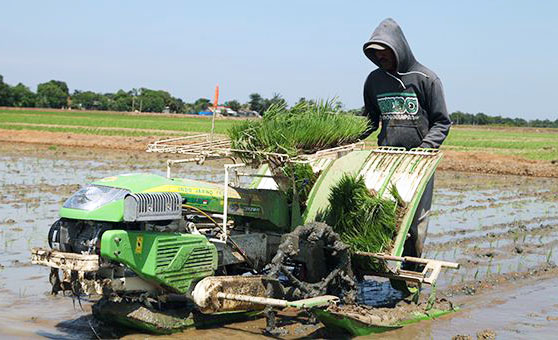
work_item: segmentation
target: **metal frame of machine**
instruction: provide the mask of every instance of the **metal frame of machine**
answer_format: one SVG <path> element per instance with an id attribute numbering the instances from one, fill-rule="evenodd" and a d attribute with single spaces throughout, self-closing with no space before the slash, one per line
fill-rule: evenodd
<path id="1" fill-rule="evenodd" d="M 442 268 L 458 268 L 459 264 L 433 260 L 402 257 L 403 247 L 421 196 L 441 157 L 439 150 L 380 147 L 374 150 L 364 150 L 364 142 L 319 151 L 313 154 L 291 157 L 285 154 L 258 152 L 230 149 L 230 141 L 205 134 L 157 141 L 148 145 L 146 152 L 184 155 L 188 158 L 167 160 L 166 178 L 160 176 L 128 174 L 101 179 L 75 193 L 61 208 L 61 219 L 54 224 L 49 233 L 49 242 L 53 249 L 32 249 L 32 262 L 50 267 L 53 290 L 75 290 L 74 282 L 81 284 L 81 292 L 103 294 L 107 291 L 133 293 L 141 301 L 146 302 L 150 292 L 169 291 L 176 295 L 208 295 L 200 287 L 210 283 L 221 266 L 246 263 L 255 269 L 267 264 L 282 236 L 300 225 L 311 223 L 326 205 L 330 189 L 346 172 L 361 175 L 365 180 L 368 188 L 384 198 L 393 199 L 387 185 L 395 185 L 406 205 L 390 254 L 361 253 L 356 255 L 369 257 L 385 262 L 386 273 L 365 273 L 418 283 L 434 284 Z M 267 164 L 254 173 L 246 170 L 249 165 L 236 162 L 239 154 L 271 160 L 275 163 L 308 163 L 319 176 L 309 194 L 304 213 L 288 207 L 284 194 L 278 192 L 279 180 Z M 247 303 L 282 306 L 318 306 L 337 301 L 333 296 L 298 301 L 274 300 L 265 289 L 267 279 L 257 276 L 242 282 L 251 282 L 253 290 L 238 285 L 241 293 L 233 294 L 222 291 L 222 286 L 230 277 L 220 276 L 219 282 L 210 285 L 215 293 L 213 297 L 199 298 L 200 301 L 226 300 L 236 301 L 231 310 Z M 224 164 L 224 185 L 171 177 L 172 168 L 177 164 L 194 162 L 200 164 L 211 159 L 231 159 L 232 163 Z M 110 194 L 116 200 L 91 211 L 72 209 L 72 204 L 92 203 L 87 201 L 89 190 L 95 195 Z M 205 234 L 195 223 L 185 219 L 184 208 L 198 215 L 209 225 Z M 425 266 L 421 273 L 401 269 L 402 262 L 420 263 Z M 229 229 L 230 216 L 245 223 L 240 232 Z M 252 183 L 245 189 L 240 184 L 240 177 L 252 178 Z M 172 221 L 172 233 L 161 232 L 160 229 L 171 228 L 159 223 Z M 272 233 L 266 232 L 266 223 L 273 225 Z M 60 269 L 63 275 L 62 281 L 57 275 Z M 253 228 L 251 222 L 263 225 Z M 316 256 L 310 252 L 306 256 Z"/>

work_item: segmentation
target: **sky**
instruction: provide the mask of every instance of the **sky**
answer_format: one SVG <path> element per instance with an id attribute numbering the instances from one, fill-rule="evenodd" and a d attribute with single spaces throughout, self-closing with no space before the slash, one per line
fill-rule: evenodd
<path id="1" fill-rule="evenodd" d="M 250 93 L 256 92 L 267 98 L 278 92 L 292 105 L 301 97 L 309 99 L 339 98 L 348 110 L 363 106 L 362 89 L 365 78 L 376 67 L 363 55 L 362 46 L 377 25 L 385 18 L 392 17 L 400 24 L 417 59 L 436 73 L 443 82 L 448 110 L 531 119 L 558 119 L 558 105 L 552 104 L 558 74 L 558 2 L 554 1 L 294 1 L 287 0 L 277 1 L 107 1 L 35 1 L 20 0 L 0 2 L 0 72 L 7 84 L 23 83 L 35 91 L 37 84 L 53 79 L 66 81 L 71 90 L 90 90 L 103 93 L 142 87 L 164 90 L 190 103 L 201 97 L 212 98 L 216 84 L 220 86 L 220 102 L 233 99 L 246 103 Z"/>

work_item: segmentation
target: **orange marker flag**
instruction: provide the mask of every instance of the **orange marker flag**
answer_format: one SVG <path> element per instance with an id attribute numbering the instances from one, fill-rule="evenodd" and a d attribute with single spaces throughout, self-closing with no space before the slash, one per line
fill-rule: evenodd
<path id="1" fill-rule="evenodd" d="M 217 85 L 215 90 L 214 105 L 214 112 L 217 109 L 219 96 L 219 86 Z"/>

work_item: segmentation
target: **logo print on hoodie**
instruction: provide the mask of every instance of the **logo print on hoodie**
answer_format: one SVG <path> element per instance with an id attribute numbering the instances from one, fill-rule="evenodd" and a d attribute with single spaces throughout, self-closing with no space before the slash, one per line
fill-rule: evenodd
<path id="1" fill-rule="evenodd" d="M 377 100 L 381 113 L 382 120 L 416 120 L 419 118 L 417 114 L 418 110 L 418 100 L 415 93 L 386 93 L 377 95 Z"/>

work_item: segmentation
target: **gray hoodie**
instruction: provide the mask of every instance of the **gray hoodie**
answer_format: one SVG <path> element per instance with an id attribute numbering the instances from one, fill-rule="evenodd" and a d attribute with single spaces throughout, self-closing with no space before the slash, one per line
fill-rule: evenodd
<path id="1" fill-rule="evenodd" d="M 369 129 L 363 137 L 367 136 L 378 128 L 381 119 L 382 126 L 378 139 L 378 145 L 404 147 L 408 149 L 419 147 L 438 148 L 447 136 L 451 123 L 447 111 L 441 81 L 434 72 L 417 62 L 399 25 L 392 18 L 383 20 L 363 47 L 365 55 L 380 68 L 380 65 L 376 59 L 373 49 L 366 49 L 371 43 L 380 43 L 391 48 L 395 55 L 397 62 L 397 73 L 393 74 L 379 68 L 371 72 L 367 78 L 364 87 L 365 114 L 369 119 Z"/>

